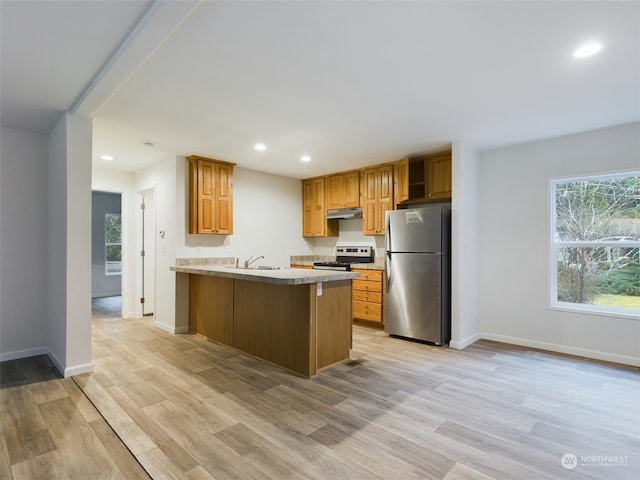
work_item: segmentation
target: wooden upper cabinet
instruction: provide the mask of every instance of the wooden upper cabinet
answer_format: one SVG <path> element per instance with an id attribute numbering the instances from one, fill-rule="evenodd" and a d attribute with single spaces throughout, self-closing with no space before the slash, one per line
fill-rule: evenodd
<path id="1" fill-rule="evenodd" d="M 324 237 L 337 235 L 337 220 L 326 220 L 325 195 L 325 178 L 302 180 L 303 194 L 303 237 Z"/>
<path id="2" fill-rule="evenodd" d="M 189 216 L 189 234 L 212 234 L 227 235 L 233 233 L 233 168 L 235 164 L 193 155 L 186 158 L 189 162 L 190 193 Z"/>
<path id="3" fill-rule="evenodd" d="M 409 200 L 409 181 L 408 177 L 409 159 L 404 159 L 394 164 L 394 188 L 396 197 L 394 202 L 399 203 Z"/>
<path id="4" fill-rule="evenodd" d="M 447 151 L 403 160 L 396 163 L 395 168 L 396 176 L 395 180 L 396 194 L 396 203 L 451 199 L 452 168 L 451 151 Z"/>
<path id="5" fill-rule="evenodd" d="M 426 163 L 427 195 L 427 199 L 450 199 L 452 192 L 452 165 L 451 152 L 445 152 L 440 154 L 429 156 Z"/>
<path id="6" fill-rule="evenodd" d="M 326 196 L 327 200 L 326 209 L 352 208 L 360 206 L 360 173 L 356 170 L 355 172 L 333 175 L 326 178 Z"/>
<path id="7" fill-rule="evenodd" d="M 385 231 L 385 217 L 386 211 L 394 209 L 393 182 L 393 165 L 384 165 L 377 167 L 364 169 L 361 173 L 361 179 L 363 230 L 363 235 L 384 235 Z"/>

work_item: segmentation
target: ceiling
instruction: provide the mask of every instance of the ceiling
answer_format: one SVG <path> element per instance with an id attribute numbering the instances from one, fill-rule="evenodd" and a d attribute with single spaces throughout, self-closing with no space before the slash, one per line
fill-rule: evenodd
<path id="1" fill-rule="evenodd" d="M 47 134 L 62 113 L 68 111 L 94 118 L 93 166 L 133 171 L 172 156 L 196 154 L 236 163 L 241 167 L 298 178 L 304 178 L 393 160 L 446 148 L 454 141 L 467 142 L 481 150 L 628 123 L 640 120 L 640 2 L 505 2 L 499 1 L 275 2 L 25 1 L 1 0 L 0 5 L 1 35 L 1 126 Z M 605 47 L 593 58 L 575 59 L 571 51 L 588 39 L 599 39 Z M 268 149 L 258 153 L 252 147 L 262 141 Z M 299 161 L 303 153 L 313 158 L 308 164 Z M 100 159 L 105 153 L 115 157 L 110 163 Z"/>

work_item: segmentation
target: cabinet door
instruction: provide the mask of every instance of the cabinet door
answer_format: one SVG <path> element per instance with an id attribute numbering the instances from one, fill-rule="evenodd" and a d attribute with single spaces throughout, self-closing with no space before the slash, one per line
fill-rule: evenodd
<path id="1" fill-rule="evenodd" d="M 215 199 L 214 222 L 213 229 L 216 234 L 231 234 L 233 230 L 232 203 L 232 167 L 227 165 L 215 164 L 216 173 L 214 178 L 215 182 Z"/>
<path id="2" fill-rule="evenodd" d="M 368 169 L 363 170 L 362 181 L 363 186 L 362 190 L 363 216 L 363 235 L 384 235 L 385 221 L 385 214 L 387 210 L 392 210 L 394 205 L 393 192 L 393 165 L 385 165 L 385 166 Z"/>
<path id="3" fill-rule="evenodd" d="M 327 209 L 337 209 L 343 207 L 343 189 L 344 179 L 342 175 L 334 175 L 326 178 L 325 185 L 327 192 L 327 206 L 326 204 Z"/>
<path id="4" fill-rule="evenodd" d="M 343 175 L 343 204 L 345 208 L 354 208 L 360 206 L 360 176 L 359 172 L 352 172 Z"/>
<path id="5" fill-rule="evenodd" d="M 379 188 L 379 175 L 376 168 L 362 170 L 362 180 L 363 234 L 366 235 L 377 235 L 377 229 L 376 218 L 379 200 L 378 201 L 379 196 L 378 192 Z"/>
<path id="6" fill-rule="evenodd" d="M 214 203 L 215 199 L 214 195 L 215 181 L 215 165 L 211 162 L 204 160 L 197 160 L 198 174 L 198 182 L 197 186 L 198 196 L 198 212 L 197 233 L 212 233 L 214 228 Z"/>
<path id="7" fill-rule="evenodd" d="M 384 235 L 385 231 L 385 220 L 386 212 L 394 209 L 393 182 L 393 166 L 391 165 L 379 167 L 380 183 L 380 191 L 377 215 L 376 220 L 376 229 L 378 235 Z"/>
<path id="8" fill-rule="evenodd" d="M 436 156 L 429 158 L 426 166 L 427 172 L 428 194 L 428 199 L 438 199 L 451 198 L 452 186 L 452 165 L 450 152 L 445 154 Z"/>
<path id="9" fill-rule="evenodd" d="M 337 235 L 337 220 L 333 220 L 327 221 L 325 217 L 326 213 L 325 204 L 325 178 L 316 178 L 318 179 L 303 180 L 303 237 L 320 237 L 333 236 Z"/>
<path id="10" fill-rule="evenodd" d="M 317 221 L 317 211 L 319 207 L 317 203 L 318 194 L 318 190 L 322 188 L 320 182 L 324 182 L 321 178 L 314 180 L 307 180 L 303 182 L 303 236 L 308 237 L 321 236 L 320 227 Z"/>
<path id="11" fill-rule="evenodd" d="M 327 177 L 325 185 L 327 192 L 327 202 L 326 209 L 351 208 L 360 206 L 360 176 L 359 172 L 351 172 L 344 174 L 334 175 Z"/>
<path id="12" fill-rule="evenodd" d="M 394 164 L 394 185 L 396 196 L 395 200 L 396 204 L 409 200 L 409 159 L 404 159 Z"/>
<path id="13" fill-rule="evenodd" d="M 233 164 L 197 156 L 189 156 L 189 201 L 189 234 L 233 234 L 233 209 L 232 190 Z"/>

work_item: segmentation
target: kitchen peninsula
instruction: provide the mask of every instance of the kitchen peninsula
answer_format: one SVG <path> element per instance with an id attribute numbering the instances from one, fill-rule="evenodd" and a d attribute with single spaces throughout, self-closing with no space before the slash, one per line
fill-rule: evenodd
<path id="1" fill-rule="evenodd" d="M 288 268 L 281 269 L 261 268 L 237 268 L 233 258 L 221 259 L 179 259 L 171 270 L 176 272 L 176 324 L 182 326 L 181 331 L 196 333 L 217 342 L 309 377 L 315 376 L 320 369 L 348 359 L 351 346 L 351 282 L 359 273 Z"/>

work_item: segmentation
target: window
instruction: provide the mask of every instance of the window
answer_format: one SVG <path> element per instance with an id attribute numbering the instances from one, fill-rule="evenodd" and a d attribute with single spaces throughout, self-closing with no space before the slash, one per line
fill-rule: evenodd
<path id="1" fill-rule="evenodd" d="M 551 180 L 551 230 L 550 307 L 640 318 L 640 172 L 605 176 L 556 180 Z"/>
<path id="2" fill-rule="evenodd" d="M 120 275 L 122 270 L 122 239 L 121 218 L 121 214 L 105 214 L 105 275 Z"/>

